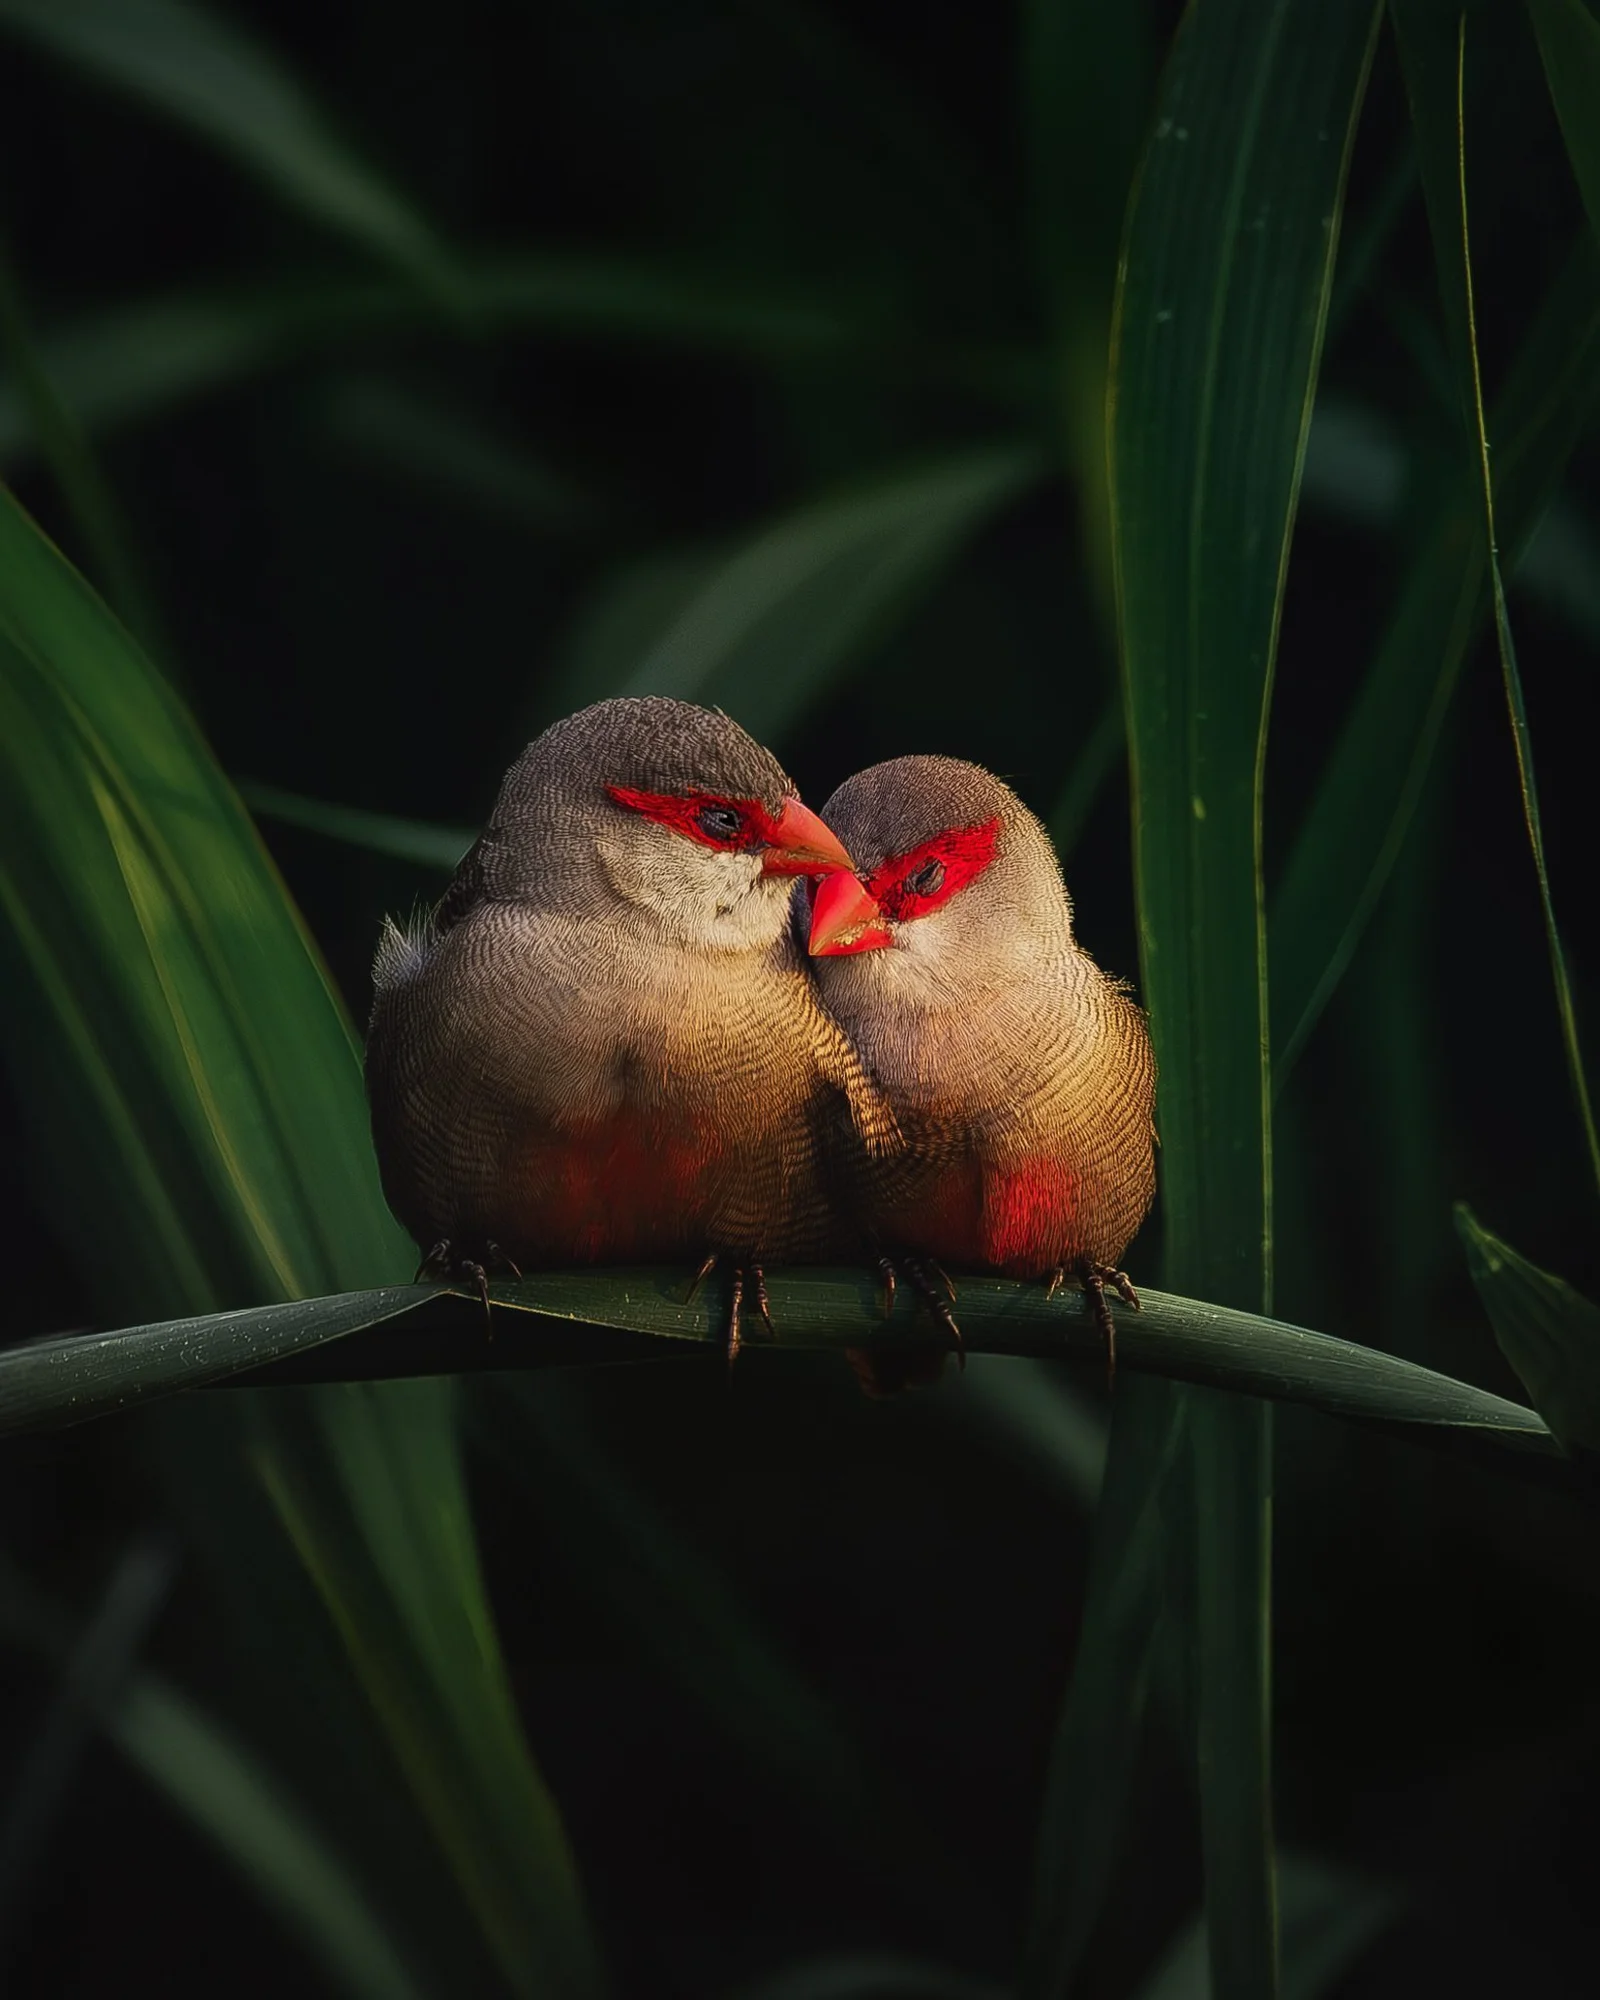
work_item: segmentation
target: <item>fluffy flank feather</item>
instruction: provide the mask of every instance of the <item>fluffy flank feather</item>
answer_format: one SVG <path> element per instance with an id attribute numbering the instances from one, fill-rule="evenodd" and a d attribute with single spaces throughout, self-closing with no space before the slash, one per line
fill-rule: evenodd
<path id="1" fill-rule="evenodd" d="M 424 967 L 433 937 L 433 927 L 430 912 L 418 907 L 402 925 L 386 915 L 374 960 L 372 975 L 375 989 L 381 993 L 410 983 Z"/>

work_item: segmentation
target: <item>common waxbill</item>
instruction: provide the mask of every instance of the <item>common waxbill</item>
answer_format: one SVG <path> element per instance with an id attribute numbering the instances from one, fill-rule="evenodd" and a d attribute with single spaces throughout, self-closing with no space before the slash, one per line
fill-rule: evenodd
<path id="1" fill-rule="evenodd" d="M 770 754 L 723 713 L 668 698 L 605 700 L 547 728 L 507 772 L 493 816 L 431 916 L 406 928 L 387 922 L 376 959 L 366 1067 L 376 1149 L 388 1202 L 434 1266 L 467 1272 L 487 1299 L 485 1267 L 727 1258 L 735 1266 L 728 1329 L 730 1354 L 737 1352 L 745 1285 L 767 1318 L 762 1261 L 811 1261 L 844 1253 L 861 1239 L 829 1204 L 838 1148 L 866 1153 L 899 1144 L 891 1112 L 820 1000 L 788 918 L 794 879 L 849 868 L 849 856 Z"/>
<path id="2" fill-rule="evenodd" d="M 1138 1297 L 1117 1264 L 1154 1197 L 1153 1054 L 1143 1012 L 1074 940 L 1071 904 L 1045 829 L 1004 783 L 981 767 L 944 757 L 912 756 L 881 763 L 847 780 L 822 810 L 861 871 L 828 876 L 815 889 L 808 939 L 826 1004 L 888 1096 L 908 1148 L 889 1172 L 869 1173 L 870 1222 L 884 1251 L 1058 1284 L 1070 1272 L 1083 1283 L 1115 1364 L 1107 1282 L 1134 1306 Z"/>

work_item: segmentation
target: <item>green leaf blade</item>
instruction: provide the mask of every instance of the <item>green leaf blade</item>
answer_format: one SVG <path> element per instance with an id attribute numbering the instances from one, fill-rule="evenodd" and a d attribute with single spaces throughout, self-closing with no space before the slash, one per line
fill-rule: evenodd
<path id="1" fill-rule="evenodd" d="M 18 1068 L 19 1087 L 43 1131 L 61 1123 L 118 1135 L 113 1151 L 91 1144 L 74 1168 L 87 1211 L 102 1217 L 95 1241 L 148 1275 L 147 1302 L 209 1306 L 369 1282 L 404 1268 L 408 1247 L 379 1197 L 353 1040 L 250 822 L 170 688 L 10 498 L 0 491 L 0 863 L 0 901 L 10 921 L 11 1010 L 25 1009 L 37 1061 Z"/>
<path id="2" fill-rule="evenodd" d="M 722 1349 L 724 1306 L 714 1297 L 686 1301 L 680 1269 L 554 1271 L 491 1287 L 494 1319 L 486 1324 L 477 1294 L 439 1286 L 396 1287 L 25 1344 L 0 1351 L 0 1433 L 19 1433 L 105 1413 L 134 1395 L 236 1384 L 361 1381 L 680 1358 Z M 1547 1429 L 1532 1410 L 1395 1356 L 1272 1318 L 1145 1289 L 1140 1313 L 1118 1316 L 1118 1369 L 1274 1400 L 1294 1401 L 1347 1419 L 1443 1434 L 1477 1435 L 1511 1448 L 1549 1446 Z M 1041 1287 L 970 1275 L 961 1281 L 962 1333 L 971 1352 L 1059 1363 L 1103 1379 L 1104 1345 L 1080 1295 L 1046 1298 Z M 874 1272 L 818 1269 L 768 1272 L 777 1350 L 827 1350 L 927 1339 L 915 1301 L 902 1296 L 885 1322 Z M 755 1348 L 749 1365 L 767 1366 Z"/>
<path id="3" fill-rule="evenodd" d="M 1572 983 L 1554 908 L 1522 679 L 1510 620 L 1499 554 L 1496 477 L 1493 472 L 1481 374 L 1469 224 L 1465 92 L 1468 23 L 1463 13 L 1448 34 L 1446 21 L 1413 0 L 1396 7 L 1396 20 L 1412 105 L 1438 273 L 1468 427 L 1481 524 L 1480 543 L 1487 556 L 1487 581 L 1525 824 L 1532 855 L 1565 1055 L 1591 1172 L 1600 1192 L 1600 1139 L 1583 1059 Z M 1595 60 L 1592 95 L 1600 111 L 1600 32 L 1584 14 Z M 1577 76 L 1562 87 L 1583 95 L 1585 42 L 1568 50 Z"/>
<path id="4" fill-rule="evenodd" d="M 1478 469 L 1465 456 L 1425 515 L 1426 528 L 1408 562 L 1398 600 L 1290 850 L 1271 908 L 1273 1048 L 1278 1081 L 1285 1079 L 1347 970 L 1406 837 L 1471 643 L 1491 605 Z M 1600 389 L 1600 255 L 1586 232 L 1559 273 L 1520 348 L 1491 418 L 1500 546 L 1514 563 L 1543 515 Z"/>
<path id="5" fill-rule="evenodd" d="M 602 685 L 573 686 L 570 698 L 589 701 L 604 693 L 657 693 L 737 709 L 742 723 L 759 740 L 779 740 L 840 674 L 993 514 L 1028 488 L 1043 470 L 1041 457 L 1029 447 L 1004 443 L 908 472 L 898 472 L 800 506 L 745 541 L 683 605 L 619 688 Z"/>
<path id="6" fill-rule="evenodd" d="M 1270 1129 L 1261 817 L 1266 724 L 1287 556 L 1324 328 L 1345 173 L 1377 23 L 1376 8 L 1320 9 L 1281 3 L 1190 8 L 1173 49 L 1128 226 L 1114 338 L 1111 417 L 1113 532 L 1131 761 L 1144 986 L 1159 1062 L 1168 1281 L 1231 1306 L 1265 1306 L 1271 1295 Z M 1245 2000 L 1278 1991 L 1269 1763 L 1270 1420 L 1266 1408 L 1191 1397 L 1197 1592 L 1194 1669 L 1210 1959 L 1216 1989 Z"/>
<path id="7" fill-rule="evenodd" d="M 8 495 L 0 494 L 0 945 L 6 964 L 0 1010 L 19 1090 L 41 1144 L 58 1149 L 52 1212 L 63 1241 L 82 1249 L 100 1297 L 159 1310 L 312 1294 L 398 1276 L 413 1256 L 380 1196 L 355 1041 L 318 959 L 245 813 L 175 694 Z M 559 1866 L 556 1814 L 508 1704 L 505 1671 L 472 1547 L 463 1470 L 452 1448 L 454 1405 L 447 1387 L 425 1383 L 368 1389 L 361 1403 L 311 1398 L 320 1420 L 295 1461 L 314 1473 L 295 1522 L 300 1548 L 341 1581 L 330 1610 L 356 1662 L 379 1655 L 402 1696 L 381 1719 L 422 1716 L 425 1723 L 390 1740 L 400 1766 L 419 1739 L 440 1785 L 415 1788 L 419 1807 L 441 1846 L 467 1855 L 460 1879 L 487 1886 L 471 1907 L 517 1991 L 591 1996 L 603 1983 L 570 1867 Z M 91 1335 L 6 1352 L 0 1423 L 22 1422 L 35 1396 L 69 1417 L 225 1375 L 247 1354 L 292 1353 L 407 1301 L 380 1293 L 317 1315 L 278 1305 L 145 1330 L 133 1346 Z M 258 1465 L 286 1448 L 301 1404 L 271 1401 L 230 1411 L 266 1440 Z M 366 1485 L 377 1435 L 387 1503 L 427 1530 L 386 1539 Z M 232 1486 L 251 1476 L 236 1452 L 203 1497 L 207 1509 L 246 1506 Z M 393 1439 L 422 1429 L 431 1450 L 394 1456 Z"/>

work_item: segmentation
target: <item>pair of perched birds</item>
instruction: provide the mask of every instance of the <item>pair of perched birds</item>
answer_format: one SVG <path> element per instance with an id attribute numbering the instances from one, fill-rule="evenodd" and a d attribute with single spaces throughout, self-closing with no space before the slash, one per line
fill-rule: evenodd
<path id="1" fill-rule="evenodd" d="M 494 814 L 430 916 L 406 929 L 387 923 L 377 956 L 366 1064 L 375 1142 L 387 1199 L 434 1267 L 468 1272 L 486 1292 L 486 1267 L 727 1259 L 734 1268 L 728 1335 L 736 1353 L 746 1295 L 770 1325 L 761 1264 L 874 1259 L 917 1285 L 960 1347 L 940 1264 L 1085 1285 L 1112 1350 L 1106 1284 L 1138 1303 L 1117 1263 L 1153 1198 L 1153 1056 L 1142 1012 L 1074 941 L 1069 900 L 1045 829 L 997 777 L 943 756 L 901 757 L 857 774 L 814 814 L 773 756 L 723 713 L 666 698 L 604 700 L 546 729 L 507 772 Z M 863 1380 L 883 1386 L 888 1377 L 861 1358 Z"/>

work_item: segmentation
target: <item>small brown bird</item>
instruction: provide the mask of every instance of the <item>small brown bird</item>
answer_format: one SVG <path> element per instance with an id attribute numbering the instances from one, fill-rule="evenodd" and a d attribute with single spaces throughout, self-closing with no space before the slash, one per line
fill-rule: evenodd
<path id="1" fill-rule="evenodd" d="M 794 880 L 850 867 L 848 854 L 769 754 L 723 713 L 664 698 L 605 700 L 550 727 L 510 767 L 493 816 L 431 916 L 405 930 L 388 922 L 377 954 L 366 1066 L 375 1143 L 387 1199 L 433 1265 L 467 1272 L 487 1301 L 486 1266 L 691 1259 L 734 1262 L 728 1347 L 737 1352 L 745 1286 L 770 1326 L 762 1260 L 804 1261 L 841 1253 L 858 1242 L 829 1206 L 830 1155 L 842 1147 L 864 1154 L 898 1145 L 893 1118 L 842 1032 L 822 1008 L 788 915 Z"/>
<path id="2" fill-rule="evenodd" d="M 1154 1195 L 1153 1054 L 1142 1011 L 1074 940 L 1071 905 L 1046 831 L 1003 782 L 978 766 L 942 757 L 914 756 L 879 764 L 851 778 L 830 798 L 823 815 L 855 856 L 861 874 L 830 876 L 815 889 L 809 936 L 824 1000 L 887 1095 L 907 1143 L 906 1158 L 869 1175 L 871 1223 L 884 1251 L 1058 1284 L 1072 1272 L 1088 1293 L 1114 1368 L 1114 1333 L 1104 1291 L 1108 1282 L 1133 1306 L 1138 1296 L 1117 1264 Z M 865 1380 L 884 1380 L 865 1357 L 856 1363 Z"/>

